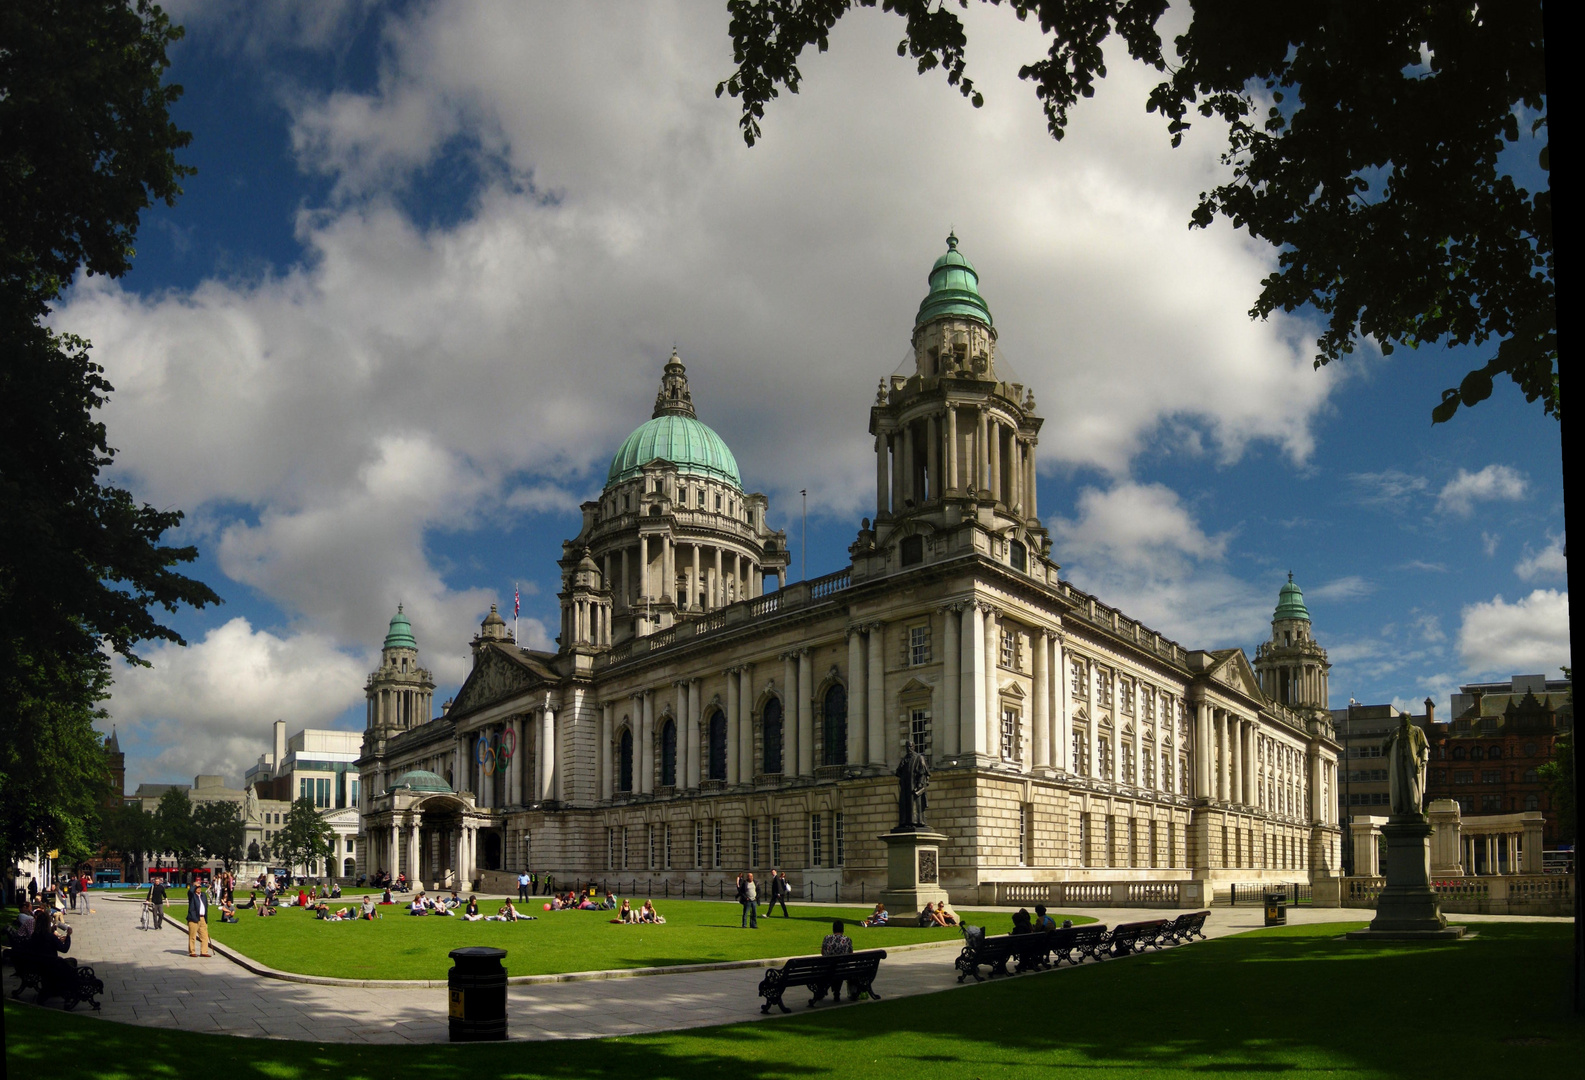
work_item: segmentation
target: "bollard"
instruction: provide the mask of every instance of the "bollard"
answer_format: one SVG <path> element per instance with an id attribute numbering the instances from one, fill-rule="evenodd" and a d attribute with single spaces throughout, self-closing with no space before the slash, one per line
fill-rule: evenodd
<path id="1" fill-rule="evenodd" d="M 1281 892 L 1267 891 L 1265 895 L 1265 914 L 1264 925 L 1269 927 L 1287 924 L 1286 907 L 1288 896 L 1286 891 Z"/>
<path id="2" fill-rule="evenodd" d="M 449 1021 L 449 1037 L 451 1042 L 505 1040 L 507 1032 L 506 1010 L 507 973 L 502 961 L 508 953 L 502 949 L 478 946 L 454 949 L 448 954 L 455 964 L 448 973 Z"/>

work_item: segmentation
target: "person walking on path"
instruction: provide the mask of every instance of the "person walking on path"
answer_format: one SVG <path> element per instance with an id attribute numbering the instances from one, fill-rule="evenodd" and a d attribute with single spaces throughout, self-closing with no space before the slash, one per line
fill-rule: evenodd
<path id="1" fill-rule="evenodd" d="M 790 884 L 787 880 L 784 872 L 779 872 L 772 870 L 768 885 L 768 899 L 766 917 L 770 917 L 775 907 L 779 902 L 782 909 L 784 918 L 790 917 L 786 905 L 786 899 L 790 891 Z"/>
<path id="2" fill-rule="evenodd" d="M 80 890 L 80 881 L 78 877 L 74 875 L 68 879 L 67 887 L 68 897 L 68 910 L 75 912 L 77 908 L 77 901 Z"/>
<path id="3" fill-rule="evenodd" d="M 154 928 L 157 930 L 162 928 L 165 916 L 164 906 L 167 895 L 167 889 L 163 879 L 159 879 L 153 884 L 148 899 L 153 909 Z"/>
<path id="4" fill-rule="evenodd" d="M 742 908 L 741 928 L 757 928 L 757 890 L 752 873 L 746 873 L 738 878 L 738 898 Z"/>
<path id="5" fill-rule="evenodd" d="M 210 944 L 208 923 L 209 901 L 205 887 L 196 880 L 188 889 L 188 905 L 186 918 L 189 938 L 189 955 L 209 957 L 213 955 Z M 201 954 L 197 951 L 201 942 L 203 950 Z"/>

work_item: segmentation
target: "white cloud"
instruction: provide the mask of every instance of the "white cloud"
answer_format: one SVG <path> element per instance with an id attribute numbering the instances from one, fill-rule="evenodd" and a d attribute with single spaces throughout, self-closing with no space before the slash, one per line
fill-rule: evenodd
<path id="1" fill-rule="evenodd" d="M 1388 469 L 1383 471 L 1352 474 L 1349 479 L 1355 484 L 1358 494 L 1358 500 L 1365 505 L 1380 505 L 1395 509 L 1402 510 L 1406 501 L 1426 491 L 1429 487 L 1429 482 L 1425 477 L 1407 473 L 1397 469 Z"/>
<path id="2" fill-rule="evenodd" d="M 1568 616 L 1568 593 L 1551 589 L 1538 589 L 1510 604 L 1499 595 L 1491 601 L 1465 606 L 1458 641 L 1460 655 L 1470 676 L 1503 676 L 1517 672 L 1552 671 L 1571 662 Z"/>
<path id="3" fill-rule="evenodd" d="M 1547 546 L 1538 552 L 1532 552 L 1527 544 L 1524 555 L 1514 568 L 1515 573 L 1522 581 L 1531 582 L 1539 580 L 1561 580 L 1567 576 L 1566 538 L 1562 535 L 1550 535 Z"/>
<path id="4" fill-rule="evenodd" d="M 1473 474 L 1461 468 L 1453 479 L 1447 482 L 1439 493 L 1437 505 L 1439 510 L 1465 517 L 1472 515 L 1476 501 L 1519 501 L 1527 496 L 1529 488 L 1528 480 L 1520 473 L 1509 466 L 1492 464 Z"/>
<path id="5" fill-rule="evenodd" d="M 1341 602 L 1363 598 L 1376 591 L 1374 584 L 1359 575 L 1348 575 L 1325 583 L 1307 592 L 1307 600 L 1317 600 L 1327 602 Z"/>
<path id="6" fill-rule="evenodd" d="M 1072 520 L 1057 518 L 1049 522 L 1054 541 L 1052 554 L 1073 582 L 1190 648 L 1225 647 L 1262 635 L 1274 599 L 1228 573 L 1222 565 L 1230 537 L 1207 535 L 1175 492 L 1165 486 L 1124 481 L 1107 490 L 1084 488 L 1077 497 L 1078 516 Z"/>
<path id="7" fill-rule="evenodd" d="M 1486 531 L 1482 531 L 1480 537 L 1482 550 L 1488 558 L 1494 556 L 1500 545 L 1501 538 L 1500 534 L 1496 534 Z"/>

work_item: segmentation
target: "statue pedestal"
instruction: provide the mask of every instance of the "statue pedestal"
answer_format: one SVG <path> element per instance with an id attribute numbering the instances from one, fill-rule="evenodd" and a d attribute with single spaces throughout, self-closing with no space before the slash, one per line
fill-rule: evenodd
<path id="1" fill-rule="evenodd" d="M 1368 929 L 1349 933 L 1347 938 L 1366 940 L 1442 940 L 1463 937 L 1465 927 L 1448 927 L 1430 883 L 1430 839 L 1433 827 L 1421 817 L 1401 818 L 1395 816 L 1380 827 L 1387 842 L 1386 883 L 1379 897 L 1375 917 Z"/>
<path id="2" fill-rule="evenodd" d="M 946 892 L 940 887 L 941 850 L 949 839 L 946 835 L 924 828 L 908 831 L 895 831 L 880 835 L 888 848 L 888 885 L 881 898 L 893 920 L 911 920 L 927 905 L 933 906 L 938 901 L 950 902 Z"/>

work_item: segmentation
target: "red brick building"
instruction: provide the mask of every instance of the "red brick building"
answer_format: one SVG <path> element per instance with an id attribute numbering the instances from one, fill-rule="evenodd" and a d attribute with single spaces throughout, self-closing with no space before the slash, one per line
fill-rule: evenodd
<path id="1" fill-rule="evenodd" d="M 1544 847 L 1554 848 L 1565 839 L 1547 787 L 1537 772 L 1551 757 L 1556 737 L 1572 730 L 1570 682 L 1535 676 L 1515 676 L 1510 682 L 1466 685 L 1453 698 L 1452 721 L 1427 725 L 1432 750 L 1427 779 L 1427 799 L 1450 798 L 1457 801 L 1464 816 L 1540 810 L 1545 816 Z"/>

